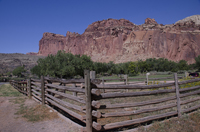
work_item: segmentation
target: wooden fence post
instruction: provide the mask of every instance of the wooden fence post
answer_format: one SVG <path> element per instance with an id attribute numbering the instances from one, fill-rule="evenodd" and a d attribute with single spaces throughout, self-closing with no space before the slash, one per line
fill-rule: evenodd
<path id="1" fill-rule="evenodd" d="M 177 73 L 174 73 L 175 86 L 176 90 L 177 106 L 178 116 L 179 117 L 181 117 L 181 111 L 180 100 L 179 91 L 179 87 L 178 82 Z"/>
<path id="2" fill-rule="evenodd" d="M 41 76 L 41 91 L 42 105 L 46 104 L 45 103 L 45 90 L 44 87 L 45 89 L 44 82 L 44 76 Z"/>
<path id="3" fill-rule="evenodd" d="M 77 92 L 73 92 L 73 95 L 76 96 L 77 96 Z M 76 84 L 74 82 L 73 87 L 76 87 Z"/>
<path id="4" fill-rule="evenodd" d="M 31 84 L 31 78 L 30 77 L 27 81 L 29 82 L 27 82 L 28 86 L 29 94 L 29 99 L 33 98 L 32 97 Z"/>
<path id="5" fill-rule="evenodd" d="M 96 75 L 95 71 L 90 71 L 90 79 L 95 79 L 95 73 Z"/>
<path id="6" fill-rule="evenodd" d="M 128 85 L 128 75 L 124 75 L 125 83 L 125 85 Z M 128 89 L 126 89 L 126 92 L 128 92 Z"/>
<path id="7" fill-rule="evenodd" d="M 146 73 L 146 85 L 148 85 L 148 77 L 150 74 L 151 73 Z"/>
<path id="8" fill-rule="evenodd" d="M 104 78 L 102 76 L 102 83 L 104 87 Z M 99 90 L 103 93 L 105 93 L 105 89 L 103 89 Z"/>
<path id="9" fill-rule="evenodd" d="M 189 73 L 185 72 L 185 78 L 187 78 L 188 74 Z"/>
<path id="10" fill-rule="evenodd" d="M 86 128 L 87 132 L 92 132 L 92 114 L 91 99 L 91 93 L 90 78 L 90 71 L 88 70 L 84 70 L 85 85 L 85 89 L 86 103 Z"/>

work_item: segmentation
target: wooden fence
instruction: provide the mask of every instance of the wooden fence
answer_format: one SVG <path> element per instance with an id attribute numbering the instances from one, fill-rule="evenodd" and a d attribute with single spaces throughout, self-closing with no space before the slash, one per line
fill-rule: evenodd
<path id="1" fill-rule="evenodd" d="M 168 79 L 173 80 L 174 78 L 173 76 L 169 77 L 152 78 L 147 77 L 149 76 L 137 78 L 133 77 L 128 77 L 128 75 L 124 75 L 124 78 L 120 78 L 108 79 L 103 78 L 103 77 L 101 78 L 102 82 L 109 82 L 114 81 L 125 82 L 123 83 L 127 85 L 130 84 L 136 84 L 141 83 L 142 85 L 144 84 L 148 85 L 148 82 L 163 80 L 167 80 Z M 182 76 L 178 76 L 178 79 L 182 79 L 184 77 Z"/>
<path id="2" fill-rule="evenodd" d="M 27 88 L 20 83 L 13 81 L 10 82 L 12 86 L 13 86 L 21 92 L 28 95 L 30 98 L 34 98 L 42 102 L 43 106 L 45 104 L 52 106 L 55 106 L 81 122 L 87 124 L 83 127 L 82 131 L 90 132 L 95 130 L 96 131 L 102 131 L 114 129 L 118 129 L 126 127 L 130 128 L 135 125 L 155 120 L 169 117 L 178 115 L 179 118 L 183 114 L 200 108 L 200 96 L 199 98 L 200 90 L 200 78 L 184 81 L 178 82 L 177 74 L 174 74 L 174 82 L 170 83 L 161 84 L 155 85 L 129 85 L 125 84 L 115 85 L 104 84 L 104 83 L 97 79 L 90 79 L 90 73 L 87 69 L 84 73 L 84 79 L 72 79 L 68 80 L 54 79 L 42 76 L 40 80 L 32 79 L 27 80 Z M 101 92 L 102 90 L 107 92 Z M 114 90 L 118 90 L 117 92 Z"/>
<path id="3" fill-rule="evenodd" d="M 10 83 L 12 86 L 22 93 L 26 95 L 28 94 L 27 89 L 27 82 L 25 81 L 17 81 L 11 80 Z"/>

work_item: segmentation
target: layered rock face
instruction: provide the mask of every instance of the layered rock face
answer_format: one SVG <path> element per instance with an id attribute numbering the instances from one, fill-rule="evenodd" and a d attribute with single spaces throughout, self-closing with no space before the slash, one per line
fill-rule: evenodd
<path id="1" fill-rule="evenodd" d="M 58 50 L 63 50 L 66 42 L 66 37 L 62 35 L 51 33 L 43 33 L 43 37 L 39 42 L 39 55 L 47 56 L 49 54 L 56 54 Z"/>
<path id="2" fill-rule="evenodd" d="M 140 25 L 136 25 L 129 21 L 124 19 L 117 20 L 115 19 L 111 19 L 100 21 L 95 22 L 88 26 L 84 33 L 82 34 L 67 32 L 66 36 L 49 33 L 44 33 L 42 38 L 39 43 L 40 48 L 38 54 L 41 55 L 56 54 L 58 50 L 65 50 L 66 52 L 70 52 L 74 54 L 85 54 L 91 56 L 93 61 L 102 62 L 106 62 L 113 61 L 116 63 L 131 61 L 144 60 L 148 58 L 166 58 L 170 60 L 177 61 L 184 59 L 190 64 L 195 62 L 194 58 L 200 55 L 200 34 L 199 15 L 195 15 L 190 17 L 185 20 L 179 21 L 174 24 L 169 25 L 165 25 L 159 24 L 153 19 L 147 18 L 144 24 Z"/>

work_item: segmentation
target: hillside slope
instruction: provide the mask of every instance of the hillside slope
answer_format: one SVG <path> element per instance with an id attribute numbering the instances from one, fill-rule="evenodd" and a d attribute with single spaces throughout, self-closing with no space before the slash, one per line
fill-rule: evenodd
<path id="1" fill-rule="evenodd" d="M 31 68 L 37 64 L 37 60 L 40 58 L 45 58 L 42 56 L 37 56 L 22 54 L 19 53 L 7 54 L 0 53 L 0 73 L 6 73 L 13 70 L 17 67 L 19 66 L 23 66 L 24 64 L 25 68 L 25 69 L 30 70 L 30 68 Z"/>

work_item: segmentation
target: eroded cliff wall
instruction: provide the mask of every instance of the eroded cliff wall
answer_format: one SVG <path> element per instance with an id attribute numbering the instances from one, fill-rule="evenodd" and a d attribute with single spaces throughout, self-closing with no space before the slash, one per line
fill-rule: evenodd
<path id="1" fill-rule="evenodd" d="M 194 58 L 200 55 L 200 27 L 199 23 L 200 19 L 200 15 L 195 15 L 171 25 L 165 25 L 159 24 L 153 19 L 147 18 L 144 24 L 140 25 L 136 25 L 129 21 L 124 19 L 117 20 L 115 19 L 111 19 L 100 21 L 95 22 L 88 26 L 84 33 L 82 34 L 67 32 L 66 36 L 50 33 L 44 33 L 42 38 L 39 43 L 39 50 L 38 54 L 41 55 L 56 54 L 58 50 L 65 50 L 66 52 L 70 52 L 74 54 L 85 54 L 91 56 L 93 61 L 104 62 L 114 61 L 116 63 L 131 61 L 144 60 L 148 58 L 166 58 L 170 60 L 177 61 L 184 59 L 189 63 L 193 63 L 195 62 Z"/>

